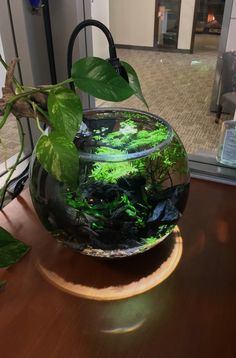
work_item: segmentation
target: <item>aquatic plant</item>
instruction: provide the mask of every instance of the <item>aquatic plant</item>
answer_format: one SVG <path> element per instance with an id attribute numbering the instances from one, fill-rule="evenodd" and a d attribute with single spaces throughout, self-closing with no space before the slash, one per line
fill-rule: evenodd
<path id="1" fill-rule="evenodd" d="M 112 162 L 98 162 L 94 163 L 93 168 L 89 177 L 97 181 L 104 181 L 108 183 L 116 183 L 119 178 L 127 176 L 131 174 L 137 173 L 138 169 L 133 166 L 131 162 L 127 161 L 123 161 L 125 162 L 118 162 L 120 163 Z M 104 147 L 97 149 L 96 154 L 106 154 L 110 155 L 115 154 L 126 154 L 126 152 L 116 149 Z"/>
<path id="2" fill-rule="evenodd" d="M 151 182 L 151 188 L 157 190 L 162 190 L 163 185 L 166 181 L 170 181 L 172 187 L 173 185 L 173 181 L 172 177 L 175 172 L 186 175 L 188 174 L 188 168 L 186 164 L 187 160 L 186 153 L 183 147 L 175 137 L 174 137 L 172 141 L 168 146 L 163 149 L 152 154 L 147 159 L 145 163 L 145 171 L 147 171 L 149 177 Z"/>
<path id="3" fill-rule="evenodd" d="M 154 244 L 164 236 L 162 235 L 167 235 L 172 232 L 175 226 L 175 225 L 170 224 L 167 224 L 163 225 L 159 225 L 159 226 L 155 234 L 155 236 L 149 236 L 145 238 L 141 238 L 142 242 L 144 246 L 151 246 L 156 245 Z"/>
<path id="4" fill-rule="evenodd" d="M 169 132 L 167 127 L 161 124 L 159 124 L 157 129 L 151 130 L 142 130 L 138 131 L 137 124 L 132 120 L 129 119 L 121 123 L 121 127 L 119 131 L 117 131 L 107 134 L 105 138 L 100 138 L 102 143 L 106 144 L 113 148 L 125 148 L 126 152 L 131 152 L 137 149 L 141 150 L 146 147 L 158 146 L 161 142 L 167 139 L 169 135 Z"/>

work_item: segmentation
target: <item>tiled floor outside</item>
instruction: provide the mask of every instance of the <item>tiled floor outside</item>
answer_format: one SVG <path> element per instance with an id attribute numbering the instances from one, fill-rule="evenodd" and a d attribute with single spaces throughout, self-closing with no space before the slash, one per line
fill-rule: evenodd
<path id="1" fill-rule="evenodd" d="M 215 114 L 209 111 L 216 63 L 216 51 L 207 51 L 203 49 L 194 54 L 171 53 L 163 52 L 133 50 L 119 49 L 118 54 L 121 59 L 130 63 L 135 69 L 139 76 L 145 98 L 148 103 L 150 112 L 155 113 L 169 122 L 177 132 L 189 153 L 196 153 L 204 151 L 215 151 L 218 144 L 220 129 L 220 125 L 215 124 Z M 133 97 L 123 102 L 116 104 L 99 101 L 99 106 L 116 106 L 129 107 L 146 110 L 145 106 L 135 97 Z"/>

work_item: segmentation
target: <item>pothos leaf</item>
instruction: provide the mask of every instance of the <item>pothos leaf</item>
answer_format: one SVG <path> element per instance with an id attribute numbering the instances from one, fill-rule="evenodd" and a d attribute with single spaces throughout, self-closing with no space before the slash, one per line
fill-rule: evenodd
<path id="1" fill-rule="evenodd" d="M 48 172 L 55 178 L 59 181 L 67 184 L 71 187 L 76 187 L 78 178 L 79 162 L 79 154 L 73 142 L 69 139 L 56 132 L 51 132 L 48 136 L 44 135 L 40 138 L 37 144 L 36 149 L 36 155 L 42 166 Z"/>
<path id="2" fill-rule="evenodd" d="M 121 63 L 125 69 L 128 75 L 129 83 L 130 87 L 133 89 L 134 93 L 146 106 L 148 109 L 148 105 L 143 95 L 138 77 L 135 71 L 132 66 L 127 63 L 123 61 L 121 61 Z"/>
<path id="3" fill-rule="evenodd" d="M 72 67 L 72 77 L 76 86 L 82 90 L 93 96 L 104 100 L 118 102 L 126 99 L 135 94 L 133 90 L 129 85 L 119 74 L 117 74 L 112 65 L 105 60 L 95 57 L 86 57 L 75 62 Z"/>
<path id="4" fill-rule="evenodd" d="M 8 267 L 12 265 L 18 261 L 28 252 L 30 248 L 27 245 L 20 241 L 16 239 L 7 231 L 1 227 L 0 228 L 0 268 L 4 268 Z"/>
<path id="5" fill-rule="evenodd" d="M 64 88 L 60 88 L 53 91 L 49 93 L 48 100 L 48 106 L 49 120 L 54 130 L 63 135 L 73 140 L 75 136 L 79 129 L 81 123 L 82 117 L 82 107 L 80 99 L 74 92 L 68 89 Z"/>

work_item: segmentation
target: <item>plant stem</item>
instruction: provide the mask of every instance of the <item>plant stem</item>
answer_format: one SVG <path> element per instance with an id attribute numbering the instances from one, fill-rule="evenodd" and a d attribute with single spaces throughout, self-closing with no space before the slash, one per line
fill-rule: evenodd
<path id="1" fill-rule="evenodd" d="M 55 88 L 55 89 L 59 87 L 64 86 L 66 84 L 73 82 L 73 80 L 74 79 L 71 78 L 67 79 L 54 85 L 48 85 L 35 87 L 27 86 L 23 86 L 24 89 L 29 89 L 30 91 L 33 90 L 38 90 L 39 92 L 41 91 L 45 92 L 46 91 L 50 91 L 50 90 Z"/>
<path id="2" fill-rule="evenodd" d="M 51 89 L 59 87 L 69 83 L 73 82 L 73 78 L 69 78 L 57 84 L 53 85 L 43 86 L 44 87 L 40 86 L 38 88 L 32 87 L 25 87 L 21 85 L 15 77 L 13 77 L 13 81 L 15 85 L 20 91 L 24 91 L 25 88 L 30 88 L 31 90 L 24 93 L 21 93 L 15 96 L 8 101 L 8 103 L 13 103 L 17 100 L 21 98 L 37 92 L 47 92 L 47 90 L 51 90 Z M 8 65 L 7 64 L 3 59 L 1 55 L 0 56 L 0 62 L 6 70 L 8 69 Z"/>
<path id="3" fill-rule="evenodd" d="M 167 174 L 170 181 L 171 187 L 173 187 L 173 181 L 169 171 L 167 171 Z"/>
<path id="4" fill-rule="evenodd" d="M 49 90 L 53 89 L 54 88 L 61 87 L 59 86 L 64 86 L 66 84 L 73 82 L 73 79 L 71 78 L 69 78 L 65 80 L 54 85 L 49 85 L 42 87 L 38 87 L 41 89 L 45 89 L 45 88 Z"/>
<path id="5" fill-rule="evenodd" d="M 37 89 L 32 89 L 34 90 L 23 92 L 25 93 L 21 93 L 17 95 L 13 96 L 8 100 L 7 104 L 13 104 L 18 100 L 24 97 L 26 97 L 35 93 L 39 92 L 39 90 Z"/>
<path id="6" fill-rule="evenodd" d="M 0 123 L 0 129 L 2 129 L 2 128 L 6 122 L 9 115 L 11 111 L 12 106 L 11 104 L 7 104 L 5 109 L 2 121 Z"/>
<path id="7" fill-rule="evenodd" d="M 42 114 L 47 120 L 49 123 L 49 117 L 47 112 L 45 111 L 39 106 L 35 103 L 34 102 L 36 110 Z"/>
<path id="8" fill-rule="evenodd" d="M 39 118 L 37 112 L 37 105 L 33 102 L 31 102 L 35 116 L 36 122 L 37 123 L 37 127 L 42 134 L 44 134 L 44 132 L 41 127 L 40 124 Z"/>
<path id="9" fill-rule="evenodd" d="M 35 119 L 38 116 L 37 111 L 41 113 L 44 118 L 45 116 L 45 123 L 46 121 L 48 125 L 50 121 L 49 122 L 49 117 L 47 112 L 45 111 L 38 105 L 34 102 L 30 100 L 27 100 L 27 102 L 31 105 L 33 109 L 35 114 Z"/>
<path id="10" fill-rule="evenodd" d="M 21 85 L 14 76 L 13 79 L 13 81 L 15 85 L 18 89 L 22 91 L 23 89 Z M 3 59 L 1 55 L 0 56 L 0 62 L 6 70 L 8 69 L 8 65 L 6 63 Z"/>
<path id="11" fill-rule="evenodd" d="M 0 209 L 2 208 L 8 184 L 19 162 L 24 148 L 24 139 L 25 133 L 24 133 L 22 124 L 19 119 L 16 118 L 18 122 L 20 131 L 21 142 L 20 145 L 21 145 L 20 150 L 17 156 L 16 160 L 14 164 L 11 168 L 8 176 L 2 189 L 1 190 L 1 198 Z"/>
<path id="12" fill-rule="evenodd" d="M 42 87 L 33 88 L 30 90 L 23 93 L 20 93 L 16 95 L 11 97 L 7 103 L 9 104 L 13 104 L 14 103 L 18 100 L 24 97 L 26 97 L 38 92 L 47 93 L 47 91 L 52 91 L 50 90 L 55 89 L 73 81 L 72 77 L 68 79 L 55 85 L 50 85 Z"/>

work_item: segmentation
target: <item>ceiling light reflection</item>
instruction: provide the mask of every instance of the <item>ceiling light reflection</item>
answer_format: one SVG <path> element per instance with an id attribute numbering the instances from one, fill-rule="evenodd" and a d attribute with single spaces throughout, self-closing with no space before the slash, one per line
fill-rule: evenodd
<path id="1" fill-rule="evenodd" d="M 112 329 L 105 329 L 101 330 L 102 333 L 111 334 L 123 334 L 132 332 L 137 330 L 143 325 L 146 320 L 147 319 L 144 319 L 139 322 L 135 324 L 125 327 L 119 327 Z"/>
<path id="2" fill-rule="evenodd" d="M 197 65 L 202 63 L 202 61 L 200 60 L 192 60 L 191 63 L 191 65 Z"/>

